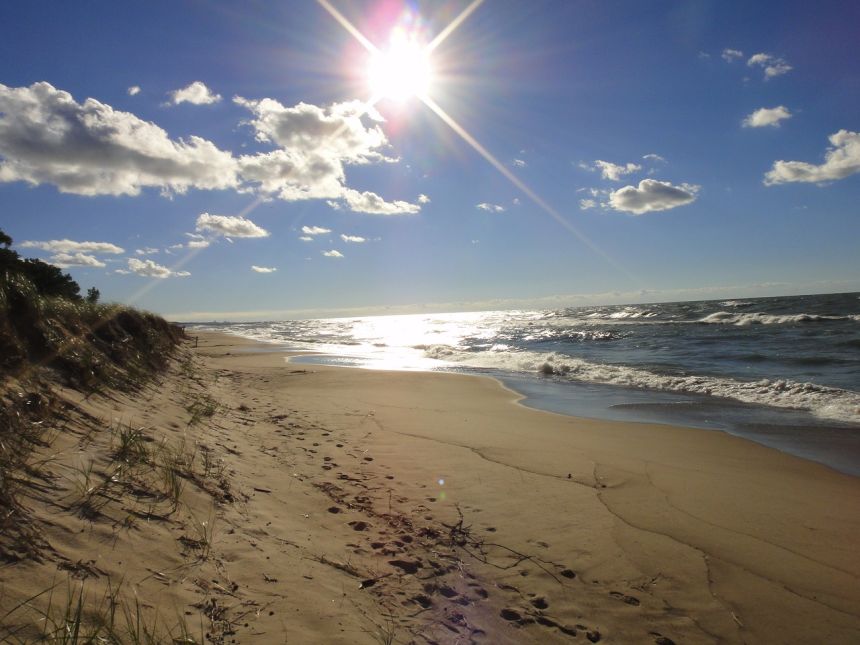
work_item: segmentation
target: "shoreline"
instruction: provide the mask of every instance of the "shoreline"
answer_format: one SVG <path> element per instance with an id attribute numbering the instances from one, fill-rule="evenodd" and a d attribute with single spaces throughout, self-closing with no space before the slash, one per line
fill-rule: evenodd
<path id="1" fill-rule="evenodd" d="M 609 384 L 544 381 L 525 374 L 501 374 L 498 370 L 414 369 L 391 370 L 366 364 L 350 364 L 350 356 L 286 348 L 283 342 L 253 339 L 228 332 L 209 332 L 204 333 L 218 333 L 256 343 L 257 349 L 248 351 L 277 352 L 289 356 L 289 362 L 298 365 L 325 365 L 342 368 L 382 371 L 465 374 L 491 379 L 520 396 L 520 405 L 533 410 L 550 412 L 577 419 L 627 423 L 653 423 L 670 425 L 674 427 L 725 433 L 831 469 L 845 475 L 860 477 L 860 425 L 847 425 L 816 417 L 804 411 L 745 403 L 726 398 L 623 387 Z M 708 418 L 702 418 L 703 412 L 670 410 L 679 400 L 710 408 Z M 753 410 L 765 418 L 750 424 L 742 419 Z M 809 416 L 809 422 L 803 424 L 799 415 Z M 857 437 L 846 437 L 845 432 L 857 432 Z M 624 403 L 612 403 L 623 396 Z"/>
<path id="2" fill-rule="evenodd" d="M 309 409 L 357 409 L 349 414 L 371 415 L 379 448 L 385 447 L 396 473 L 420 471 L 426 488 L 441 480 L 445 486 L 435 486 L 434 510 L 441 508 L 440 495 L 464 510 L 492 518 L 493 535 L 504 532 L 521 550 L 537 544 L 551 562 L 563 562 L 608 599 L 610 609 L 617 609 L 619 593 L 659 613 L 672 606 L 701 631 L 679 638 L 684 642 L 709 642 L 708 634 L 734 642 L 800 641 L 822 639 L 822 623 L 832 626 L 831 642 L 845 642 L 860 633 L 857 548 L 854 539 L 860 529 L 860 479 L 726 433 L 656 424 L 611 422 L 579 418 L 533 409 L 519 403 L 522 395 L 491 378 L 446 373 L 357 370 L 302 364 L 309 374 L 297 383 Z M 231 364 L 256 369 L 287 365 L 277 353 L 233 354 Z M 612 610 L 602 627 L 623 641 L 632 628 Z M 541 579 L 540 592 L 546 596 L 556 582 Z M 489 491 L 484 483 L 488 467 L 496 484 Z M 596 598 L 594 608 L 608 609 Z"/>

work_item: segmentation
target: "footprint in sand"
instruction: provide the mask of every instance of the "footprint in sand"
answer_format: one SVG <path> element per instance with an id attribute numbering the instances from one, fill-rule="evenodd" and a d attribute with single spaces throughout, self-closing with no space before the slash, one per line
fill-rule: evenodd
<path id="1" fill-rule="evenodd" d="M 423 594 L 420 594 L 413 597 L 412 596 L 412 600 L 418 604 L 424 609 L 429 609 L 433 604 L 431 599 L 427 596 Z"/>
<path id="2" fill-rule="evenodd" d="M 568 636 L 575 637 L 577 636 L 577 630 L 561 624 L 545 616 L 540 615 L 535 617 L 536 622 L 541 625 L 548 627 L 552 627 L 557 629 Z"/>
<path id="3" fill-rule="evenodd" d="M 347 524 L 352 527 L 356 531 L 363 531 L 367 530 L 370 526 L 367 522 L 361 521 L 352 521 Z"/>
<path id="4" fill-rule="evenodd" d="M 654 641 L 656 645 L 675 645 L 675 642 L 671 639 L 662 635 L 658 632 L 653 632 L 653 631 L 648 634 L 656 638 Z"/>
<path id="5" fill-rule="evenodd" d="M 487 591 L 477 583 L 473 582 L 469 582 L 468 584 L 472 589 L 474 593 L 482 599 L 486 599 L 489 595 Z"/>
<path id="6" fill-rule="evenodd" d="M 343 510 L 337 506 L 333 506 L 328 508 L 328 512 L 335 514 L 339 513 Z"/>
<path id="7" fill-rule="evenodd" d="M 420 562 L 416 561 L 398 560 L 390 560 L 389 564 L 401 570 L 405 573 L 410 574 L 414 574 L 423 566 Z"/>
<path id="8" fill-rule="evenodd" d="M 632 606 L 638 606 L 641 602 L 636 598 L 622 593 L 617 591 L 611 591 L 609 595 L 614 598 Z"/>
<path id="9" fill-rule="evenodd" d="M 566 569 L 561 570 L 560 575 L 568 579 L 572 579 L 576 578 L 576 573 L 567 567 Z"/>
<path id="10" fill-rule="evenodd" d="M 601 636 L 600 632 L 596 630 L 586 632 L 586 636 L 589 641 L 593 643 L 599 642 L 601 640 Z"/>
<path id="11" fill-rule="evenodd" d="M 521 626 L 535 622 L 534 618 L 526 616 L 527 617 L 522 616 L 518 611 L 508 608 L 504 608 L 500 611 L 500 615 L 503 619 Z"/>
<path id="12" fill-rule="evenodd" d="M 456 590 L 448 586 L 443 586 L 438 589 L 439 593 L 445 597 L 450 599 L 458 596 L 460 594 Z"/>
<path id="13" fill-rule="evenodd" d="M 548 608 L 549 604 L 544 597 L 535 597 L 530 602 L 535 608 L 543 610 Z"/>

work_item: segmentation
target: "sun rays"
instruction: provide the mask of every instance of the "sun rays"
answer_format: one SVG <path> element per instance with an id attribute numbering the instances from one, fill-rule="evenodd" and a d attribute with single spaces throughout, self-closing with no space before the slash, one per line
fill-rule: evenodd
<path id="1" fill-rule="evenodd" d="M 432 55 L 447 38 L 453 33 L 477 10 L 484 0 L 474 0 L 431 40 L 422 47 L 416 34 L 407 31 L 398 26 L 391 31 L 389 48 L 382 52 L 327 0 L 316 0 L 323 8 L 370 52 L 371 60 L 367 74 L 372 97 L 367 103 L 367 110 L 384 98 L 402 102 L 409 98 L 417 97 L 450 128 L 524 195 L 559 224 L 633 283 L 637 282 L 634 276 L 584 234 L 509 169 L 447 112 L 442 108 L 432 95 L 433 87 L 433 68 Z"/>

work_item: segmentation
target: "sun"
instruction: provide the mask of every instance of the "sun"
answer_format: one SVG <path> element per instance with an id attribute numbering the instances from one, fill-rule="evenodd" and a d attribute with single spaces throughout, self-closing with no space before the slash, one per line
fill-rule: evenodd
<path id="1" fill-rule="evenodd" d="M 387 49 L 378 49 L 371 54 L 367 69 L 367 80 L 372 94 L 376 97 L 389 99 L 398 102 L 403 102 L 413 97 L 427 96 L 430 90 L 433 78 L 433 71 L 428 48 L 415 37 L 402 28 L 396 28 L 392 31 Z"/>

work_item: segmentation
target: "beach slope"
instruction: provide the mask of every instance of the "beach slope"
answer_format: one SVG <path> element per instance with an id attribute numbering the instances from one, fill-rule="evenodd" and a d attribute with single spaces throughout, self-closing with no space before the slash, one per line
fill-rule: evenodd
<path id="1" fill-rule="evenodd" d="M 585 420 L 524 408 L 517 395 L 491 379 L 453 374 L 389 372 L 290 364 L 282 352 L 234 337 L 205 332 L 195 351 L 195 383 L 218 407 L 200 423 L 177 420 L 177 402 L 189 372 L 175 369 L 148 398 L 122 400 L 113 411 L 146 426 L 149 433 L 178 432 L 210 453 L 229 495 L 203 495 L 197 481 L 189 481 L 182 496 L 192 517 L 211 517 L 205 555 L 190 547 L 190 528 L 171 530 L 169 520 L 90 542 L 52 532 L 52 544 L 105 577 L 122 576 L 162 613 L 205 614 L 207 633 L 234 634 L 238 642 L 430 642 L 543 643 L 560 642 L 674 643 L 850 643 L 860 638 L 860 557 L 860 480 L 723 433 L 656 425 Z M 32 588 L 45 583 L 49 564 L 26 563 L 7 567 L 2 578 L 8 589 L 18 572 L 29 571 Z M 145 543 L 152 557 L 176 561 L 158 568 L 130 548 Z M 36 510 L 56 528 L 73 522 L 53 510 Z"/>

